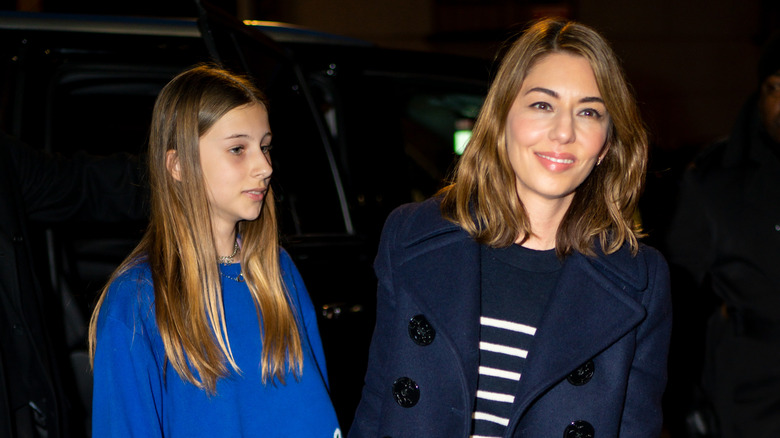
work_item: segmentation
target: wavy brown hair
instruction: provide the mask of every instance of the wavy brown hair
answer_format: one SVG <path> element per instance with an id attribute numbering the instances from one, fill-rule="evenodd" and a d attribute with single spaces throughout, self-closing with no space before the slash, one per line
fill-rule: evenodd
<path id="1" fill-rule="evenodd" d="M 150 136 L 148 158 L 151 195 L 151 214 L 150 223 L 140 243 L 116 270 L 102 293 L 90 322 L 90 354 L 93 359 L 97 343 L 96 328 L 101 306 L 112 282 L 131 267 L 143 262 L 150 266 L 154 288 L 156 322 L 165 347 L 166 358 L 181 378 L 213 393 L 218 379 L 229 374 L 229 368 L 240 373 L 231 351 L 226 326 L 218 265 L 205 182 L 200 163 L 199 140 L 218 120 L 232 109 L 249 104 L 259 104 L 267 108 L 266 98 L 248 79 L 211 65 L 200 65 L 181 73 L 163 88 L 154 106 Z M 274 377 L 284 383 L 285 372 L 291 368 L 298 377 L 302 371 L 303 357 L 298 324 L 280 273 L 278 235 L 273 194 L 269 187 L 260 216 L 256 220 L 239 222 L 236 230 L 242 237 L 242 272 L 255 303 L 263 339 L 263 351 L 260 361 L 263 383 Z M 166 158 L 170 150 L 175 151 L 180 170 L 180 181 L 174 178 L 166 165 Z"/>
<path id="2" fill-rule="evenodd" d="M 515 177 L 507 155 L 505 135 L 508 114 L 527 74 L 542 58 L 553 53 L 563 53 L 584 57 L 590 64 L 610 118 L 606 142 L 607 153 L 603 160 L 576 190 L 572 201 L 557 231 L 556 251 L 560 258 L 575 251 L 592 255 L 594 239 L 598 237 L 605 252 L 611 254 L 627 242 L 636 253 L 641 230 L 633 218 L 644 182 L 648 150 L 647 134 L 634 98 L 617 57 L 605 39 L 594 30 L 576 22 L 547 18 L 533 23 L 506 51 L 475 124 L 472 137 L 457 165 L 453 184 L 443 189 L 442 211 L 445 217 L 461 226 L 480 243 L 498 247 L 509 246 L 521 237 L 526 240 L 533 232 L 522 202 L 517 195 Z"/>

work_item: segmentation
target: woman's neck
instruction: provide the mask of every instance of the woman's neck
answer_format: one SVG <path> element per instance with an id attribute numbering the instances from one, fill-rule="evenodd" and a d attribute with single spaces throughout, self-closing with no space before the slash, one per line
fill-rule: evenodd
<path id="1" fill-rule="evenodd" d="M 520 244 L 525 247 L 536 250 L 548 250 L 556 247 L 556 239 L 558 230 L 572 199 L 569 197 L 565 198 L 552 200 L 540 200 L 528 202 L 524 201 L 523 204 L 528 218 L 530 222 L 532 234 L 522 243 L 523 236 L 518 236 L 516 243 Z"/>

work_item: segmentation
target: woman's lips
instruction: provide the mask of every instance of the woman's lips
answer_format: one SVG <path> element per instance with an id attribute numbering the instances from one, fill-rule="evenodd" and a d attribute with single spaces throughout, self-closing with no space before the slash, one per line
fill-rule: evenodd
<path id="1" fill-rule="evenodd" d="M 544 167 L 551 171 L 563 171 L 573 166 L 575 162 L 575 157 L 571 154 L 538 153 L 535 153 Z"/>

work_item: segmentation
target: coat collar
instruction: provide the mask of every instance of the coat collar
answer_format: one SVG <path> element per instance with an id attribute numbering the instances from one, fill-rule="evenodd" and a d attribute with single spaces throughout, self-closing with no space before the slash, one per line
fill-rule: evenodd
<path id="1" fill-rule="evenodd" d="M 578 253 L 571 256 L 566 260 L 560 279 L 549 299 L 545 312 L 537 330 L 532 349 L 525 364 L 516 402 L 519 409 L 518 415 L 540 394 L 564 378 L 577 368 L 616 342 L 633 329 L 645 318 L 646 312 L 637 297 L 647 285 L 647 268 L 643 256 L 632 257 L 628 249 L 624 248 L 608 257 L 599 252 L 596 257 L 587 257 Z"/>
<path id="2" fill-rule="evenodd" d="M 606 256 L 597 244 L 595 256 L 591 257 L 576 253 L 566 259 L 559 281 L 551 295 L 542 320 L 537 330 L 533 349 L 525 365 L 516 405 L 523 410 L 541 393 L 563 379 L 578 367 L 617 341 L 641 322 L 646 314 L 637 297 L 648 285 L 647 265 L 642 250 L 634 257 L 627 247 Z M 412 297 L 426 314 L 438 333 L 455 351 L 460 360 L 469 393 L 475 394 L 478 362 L 480 299 L 480 246 L 457 225 L 442 219 L 437 202 L 427 202 L 412 215 L 399 234 L 402 238 L 398 242 L 404 256 L 398 263 L 409 282 L 401 287 L 415 290 Z"/>

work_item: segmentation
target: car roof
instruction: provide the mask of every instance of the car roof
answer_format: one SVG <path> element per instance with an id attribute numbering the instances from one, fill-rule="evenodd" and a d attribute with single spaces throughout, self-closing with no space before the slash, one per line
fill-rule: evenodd
<path id="1" fill-rule="evenodd" d="M 1 11 L 0 16 L 0 29 L 20 29 L 50 31 L 158 36 L 201 37 L 196 18 L 169 18 L 99 15 L 75 14 L 62 14 Z M 364 40 L 315 30 L 287 23 L 255 20 L 244 20 L 244 24 L 259 30 L 275 41 L 282 43 L 301 43 L 356 46 L 361 47 L 369 47 L 374 44 Z"/>
<path id="2" fill-rule="evenodd" d="M 37 13 L 0 11 L 0 29 L 16 29 L 50 31 L 119 34 L 150 35 L 178 36 L 187 37 L 199 37 L 200 33 L 195 19 L 180 19 L 113 16 Z"/>
<path id="3" fill-rule="evenodd" d="M 365 71 L 380 71 L 402 76 L 441 76 L 443 80 L 457 78 L 461 81 L 473 81 L 475 85 L 484 86 L 489 75 L 490 65 L 489 60 L 451 54 L 387 48 L 359 39 L 315 30 L 291 24 L 271 21 L 245 20 L 244 24 L 258 30 L 275 42 L 292 49 L 296 59 L 306 70 L 313 69 L 335 62 Z M 125 35 L 201 38 L 197 19 L 75 14 L 44 13 L 0 11 L 0 30 L 23 30 Z"/>

